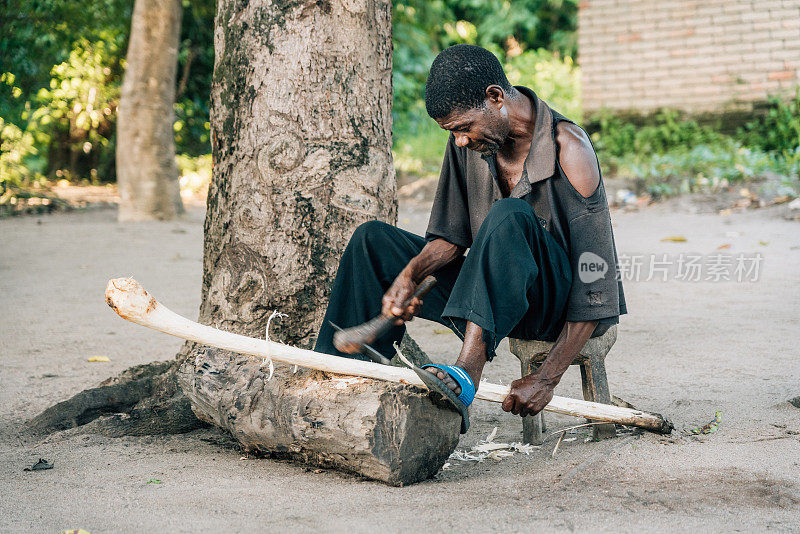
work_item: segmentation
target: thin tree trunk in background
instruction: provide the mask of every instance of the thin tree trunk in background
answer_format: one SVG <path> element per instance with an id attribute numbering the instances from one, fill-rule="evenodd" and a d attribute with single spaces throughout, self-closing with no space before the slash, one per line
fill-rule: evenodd
<path id="1" fill-rule="evenodd" d="M 177 61 L 182 11 L 180 0 L 135 0 L 129 45 L 118 113 L 116 159 L 118 183 L 120 195 L 119 220 L 126 221 L 157 219 L 162 220 L 172 219 L 184 211 L 179 190 L 179 172 L 176 164 L 173 125 Z"/>

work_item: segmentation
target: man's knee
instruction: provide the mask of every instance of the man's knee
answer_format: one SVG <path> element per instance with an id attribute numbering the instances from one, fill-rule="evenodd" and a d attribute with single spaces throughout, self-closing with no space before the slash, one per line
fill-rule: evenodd
<path id="1" fill-rule="evenodd" d="M 517 198 L 503 198 L 495 202 L 492 206 L 483 223 L 489 229 L 494 229 L 500 226 L 516 225 L 522 221 L 529 224 L 533 219 L 533 211 L 530 205 L 524 200 Z"/>
<path id="2" fill-rule="evenodd" d="M 368 247 L 372 245 L 378 244 L 386 238 L 392 231 L 394 227 L 382 221 L 372 220 L 361 224 L 356 229 L 350 239 L 349 246 Z"/>
<path id="3" fill-rule="evenodd" d="M 498 219 L 512 213 L 523 213 L 530 214 L 532 210 L 531 206 L 525 201 L 519 198 L 503 198 L 494 202 L 487 216 L 487 220 L 490 218 Z"/>

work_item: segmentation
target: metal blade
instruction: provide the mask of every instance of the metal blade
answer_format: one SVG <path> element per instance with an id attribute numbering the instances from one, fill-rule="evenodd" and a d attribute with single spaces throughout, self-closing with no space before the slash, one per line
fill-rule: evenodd
<path id="1" fill-rule="evenodd" d="M 374 362 L 379 363 L 385 365 L 391 365 L 391 360 L 387 358 L 382 354 L 378 351 L 367 344 L 363 344 L 362 347 L 363 351 L 362 354 L 364 354 L 371 358 Z M 338 331 L 342 331 L 343 329 L 331 321 L 328 321 L 333 328 Z"/>

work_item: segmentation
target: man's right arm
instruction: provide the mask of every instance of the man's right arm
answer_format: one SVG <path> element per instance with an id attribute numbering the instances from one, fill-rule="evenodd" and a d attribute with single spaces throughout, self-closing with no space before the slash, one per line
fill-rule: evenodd
<path id="1" fill-rule="evenodd" d="M 453 244 L 444 239 L 440 238 L 428 242 L 419 254 L 412 259 L 397 277 L 383 298 L 382 313 L 386 315 L 394 315 L 399 317 L 397 324 L 411 320 L 423 303 L 416 297 L 405 310 L 401 309 L 402 304 L 412 296 L 418 284 L 427 276 L 437 271 L 464 254 L 465 247 Z"/>

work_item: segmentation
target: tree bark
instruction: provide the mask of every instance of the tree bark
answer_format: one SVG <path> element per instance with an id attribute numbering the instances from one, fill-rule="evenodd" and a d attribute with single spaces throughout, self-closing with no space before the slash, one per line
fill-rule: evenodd
<path id="1" fill-rule="evenodd" d="M 223 0 L 217 6 L 215 38 L 216 57 L 211 98 L 212 146 L 214 169 L 208 200 L 205 227 L 204 274 L 200 322 L 246 335 L 263 335 L 268 315 L 277 308 L 291 316 L 274 324 L 273 337 L 287 344 L 309 347 L 320 324 L 341 253 L 356 226 L 370 219 L 396 222 L 396 188 L 391 157 L 391 6 L 388 0 L 249 1 Z"/>
<path id="2" fill-rule="evenodd" d="M 204 347 L 193 358 L 186 360 L 179 370 L 179 382 L 190 398 L 192 407 L 201 420 L 228 430 L 250 452 L 275 457 L 286 457 L 319 466 L 339 469 L 398 486 L 419 482 L 435 475 L 458 444 L 461 417 L 439 396 L 431 396 L 425 388 L 358 377 L 348 377 L 300 368 L 295 374 L 290 366 L 280 365 L 271 379 L 257 361 L 217 349 Z"/>
<path id="3" fill-rule="evenodd" d="M 118 219 L 122 221 L 173 219 L 184 211 L 179 189 L 179 172 L 176 164 L 173 126 L 177 60 L 182 10 L 180 0 L 135 0 L 129 46 L 126 58 L 127 65 L 123 81 L 118 112 L 116 158 L 120 202 Z"/>

